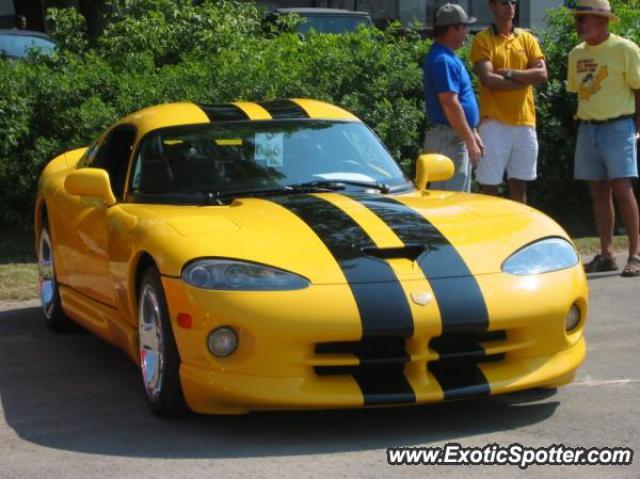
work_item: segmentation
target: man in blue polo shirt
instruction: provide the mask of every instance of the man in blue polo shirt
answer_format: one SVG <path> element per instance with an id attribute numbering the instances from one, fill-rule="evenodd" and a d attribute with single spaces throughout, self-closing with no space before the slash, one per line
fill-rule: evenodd
<path id="1" fill-rule="evenodd" d="M 477 19 L 468 16 L 462 7 L 456 4 L 447 3 L 438 9 L 434 17 L 434 42 L 423 62 L 424 94 L 427 114 L 432 126 L 426 133 L 424 148 L 425 153 L 440 153 L 452 159 L 455 165 L 455 174 L 449 181 L 435 182 L 429 186 L 433 189 L 469 192 L 471 185 L 471 165 L 476 165 L 483 154 L 484 146 L 476 128 L 479 121 L 479 109 L 469 73 L 460 59 L 454 53 L 463 45 L 470 25 Z"/>

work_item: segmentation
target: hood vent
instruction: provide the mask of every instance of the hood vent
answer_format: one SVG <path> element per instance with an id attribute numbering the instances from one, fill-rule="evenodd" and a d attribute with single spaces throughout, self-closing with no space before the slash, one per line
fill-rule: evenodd
<path id="1" fill-rule="evenodd" d="M 402 258 L 415 261 L 422 255 L 428 252 L 429 250 L 428 246 L 423 244 L 418 245 L 416 244 L 410 244 L 403 247 L 391 248 L 377 248 L 373 247 L 363 248 L 362 251 L 366 255 L 386 260 L 389 259 L 395 259 Z"/>

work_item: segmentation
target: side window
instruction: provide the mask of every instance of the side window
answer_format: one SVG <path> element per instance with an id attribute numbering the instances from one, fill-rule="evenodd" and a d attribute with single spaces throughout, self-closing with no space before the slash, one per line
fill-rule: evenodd
<path id="1" fill-rule="evenodd" d="M 122 200 L 128 165 L 136 135 L 136 131 L 134 127 L 126 125 L 115 128 L 104 140 L 92 160 L 87 162 L 86 166 L 105 169 L 109 175 L 112 190 L 118 201 Z"/>

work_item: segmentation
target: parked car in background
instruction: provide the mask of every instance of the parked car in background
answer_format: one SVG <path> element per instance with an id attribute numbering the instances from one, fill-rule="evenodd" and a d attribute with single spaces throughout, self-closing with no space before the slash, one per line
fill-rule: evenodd
<path id="1" fill-rule="evenodd" d="M 433 30 L 433 16 L 438 7 L 449 1 L 461 5 L 469 15 L 478 18 L 478 22 L 472 28 L 479 29 L 489 26 L 494 18 L 487 0 L 344 0 L 255 0 L 258 4 L 270 10 L 293 6 L 300 7 L 334 7 L 358 11 L 363 11 L 371 15 L 375 24 L 388 24 L 390 20 L 398 20 L 406 28 L 418 22 L 424 26 L 425 34 Z M 540 29 L 546 29 L 546 15 L 549 10 L 566 5 L 569 0 L 517 0 L 516 21 L 521 28 Z"/>
<path id="2" fill-rule="evenodd" d="M 28 57 L 30 51 L 36 50 L 49 55 L 55 51 L 56 45 L 55 41 L 49 36 L 41 32 L 36 31 L 12 29 L 0 29 L 0 56 L 16 59 L 24 58 Z"/>
<path id="3" fill-rule="evenodd" d="M 280 17 L 290 14 L 295 14 L 303 17 L 303 21 L 297 26 L 297 32 L 304 34 L 312 30 L 321 33 L 343 34 L 355 31 L 360 25 L 371 26 L 372 22 L 371 16 L 366 12 L 354 11 L 338 9 L 322 8 L 278 8 L 267 15 L 265 22 L 268 24 L 277 25 Z"/>

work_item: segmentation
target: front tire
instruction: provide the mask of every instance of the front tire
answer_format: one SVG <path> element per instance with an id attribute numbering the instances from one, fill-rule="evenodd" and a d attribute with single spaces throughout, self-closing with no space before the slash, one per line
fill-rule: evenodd
<path id="1" fill-rule="evenodd" d="M 61 300 L 57 281 L 55 271 L 53 252 L 53 246 L 46 218 L 44 218 L 39 237 L 38 250 L 39 294 L 46 325 L 52 330 L 56 332 L 63 332 L 68 331 L 73 328 L 73 323 L 63 312 Z"/>
<path id="2" fill-rule="evenodd" d="M 182 391 L 179 374 L 180 359 L 170 321 L 164 293 L 160 279 L 160 274 L 155 266 L 151 266 L 144 272 L 139 291 L 138 323 L 140 362 L 143 383 L 150 409 L 157 415 L 166 418 L 172 418 L 184 415 L 188 410 Z"/>

